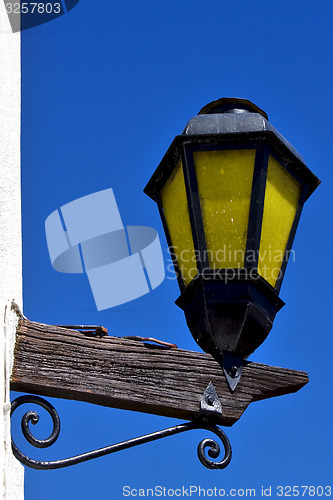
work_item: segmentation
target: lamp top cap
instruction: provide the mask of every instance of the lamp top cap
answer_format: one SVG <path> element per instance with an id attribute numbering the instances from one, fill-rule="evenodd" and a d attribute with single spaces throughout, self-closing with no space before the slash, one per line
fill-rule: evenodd
<path id="1" fill-rule="evenodd" d="M 199 111 L 198 115 L 209 114 L 237 113 L 257 113 L 261 115 L 268 121 L 268 117 L 266 113 L 260 108 L 249 100 L 241 98 L 220 98 L 220 99 L 213 101 L 206 105 Z"/>

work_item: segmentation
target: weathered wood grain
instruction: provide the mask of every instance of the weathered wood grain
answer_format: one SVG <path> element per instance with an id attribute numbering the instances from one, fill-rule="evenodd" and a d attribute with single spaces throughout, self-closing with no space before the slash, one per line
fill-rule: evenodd
<path id="1" fill-rule="evenodd" d="M 40 395 L 85 401 L 105 406 L 131 410 L 184 419 L 195 419 L 199 414 L 201 397 L 210 380 L 214 384 L 222 404 L 223 414 L 220 424 L 229 426 L 236 422 L 251 402 L 297 391 L 309 381 L 306 372 L 297 371 L 248 362 L 244 368 L 241 380 L 233 394 L 229 391 L 223 372 L 219 365 L 210 355 L 173 348 L 172 349 L 141 342 L 107 336 L 99 338 L 86 336 L 81 332 L 29 321 L 22 319 L 18 328 L 11 384 L 12 390 L 35 393 Z"/>

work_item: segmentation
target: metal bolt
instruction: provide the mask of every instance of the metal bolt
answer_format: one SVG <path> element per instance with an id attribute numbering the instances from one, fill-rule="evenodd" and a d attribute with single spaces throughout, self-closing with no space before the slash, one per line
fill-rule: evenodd
<path id="1" fill-rule="evenodd" d="M 213 406 L 214 402 L 214 400 L 213 396 L 209 395 L 205 398 L 207 404 L 210 406 Z"/>
<path id="2" fill-rule="evenodd" d="M 230 369 L 230 374 L 232 378 L 235 378 L 237 374 L 238 369 L 237 368 L 236 366 L 232 366 Z"/>

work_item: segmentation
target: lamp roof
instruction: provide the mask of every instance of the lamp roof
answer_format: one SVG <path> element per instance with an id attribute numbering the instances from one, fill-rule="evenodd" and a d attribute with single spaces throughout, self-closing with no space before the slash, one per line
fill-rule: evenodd
<path id="1" fill-rule="evenodd" d="M 211 140 L 240 140 L 243 136 L 245 141 L 251 137 L 257 137 L 261 140 L 266 140 L 274 145 L 291 166 L 293 171 L 307 182 L 309 187 L 307 197 L 309 197 L 321 182 L 307 167 L 303 158 L 298 152 L 271 124 L 266 113 L 260 108 L 249 100 L 241 98 L 224 98 L 213 101 L 202 108 L 197 115 L 190 120 L 181 134 L 175 137 L 167 152 L 144 190 L 146 194 L 153 197 L 170 173 L 170 168 L 182 144 L 198 142 L 202 143 Z"/>

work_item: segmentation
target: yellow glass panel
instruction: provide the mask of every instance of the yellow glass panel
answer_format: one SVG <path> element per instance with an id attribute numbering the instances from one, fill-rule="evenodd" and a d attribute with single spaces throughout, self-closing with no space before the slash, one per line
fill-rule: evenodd
<path id="1" fill-rule="evenodd" d="M 250 204 L 256 150 L 226 150 L 224 151 L 202 151 L 194 153 L 194 159 L 206 240 L 210 267 L 214 269 L 237 268 L 244 266 Z"/>
<path id="2" fill-rule="evenodd" d="M 188 209 L 187 198 L 184 180 L 183 170 L 181 161 L 180 160 L 161 191 L 161 200 L 164 214 L 175 254 L 176 254 L 178 266 L 185 284 L 188 285 L 191 280 L 196 276 L 197 270 L 195 254 L 191 228 Z"/>
<path id="3" fill-rule="evenodd" d="M 301 193 L 301 185 L 274 157 L 270 156 L 268 166 L 261 237 L 260 245 L 258 269 L 259 274 L 273 286 L 275 286 L 279 275 L 291 229 L 294 221 Z"/>

